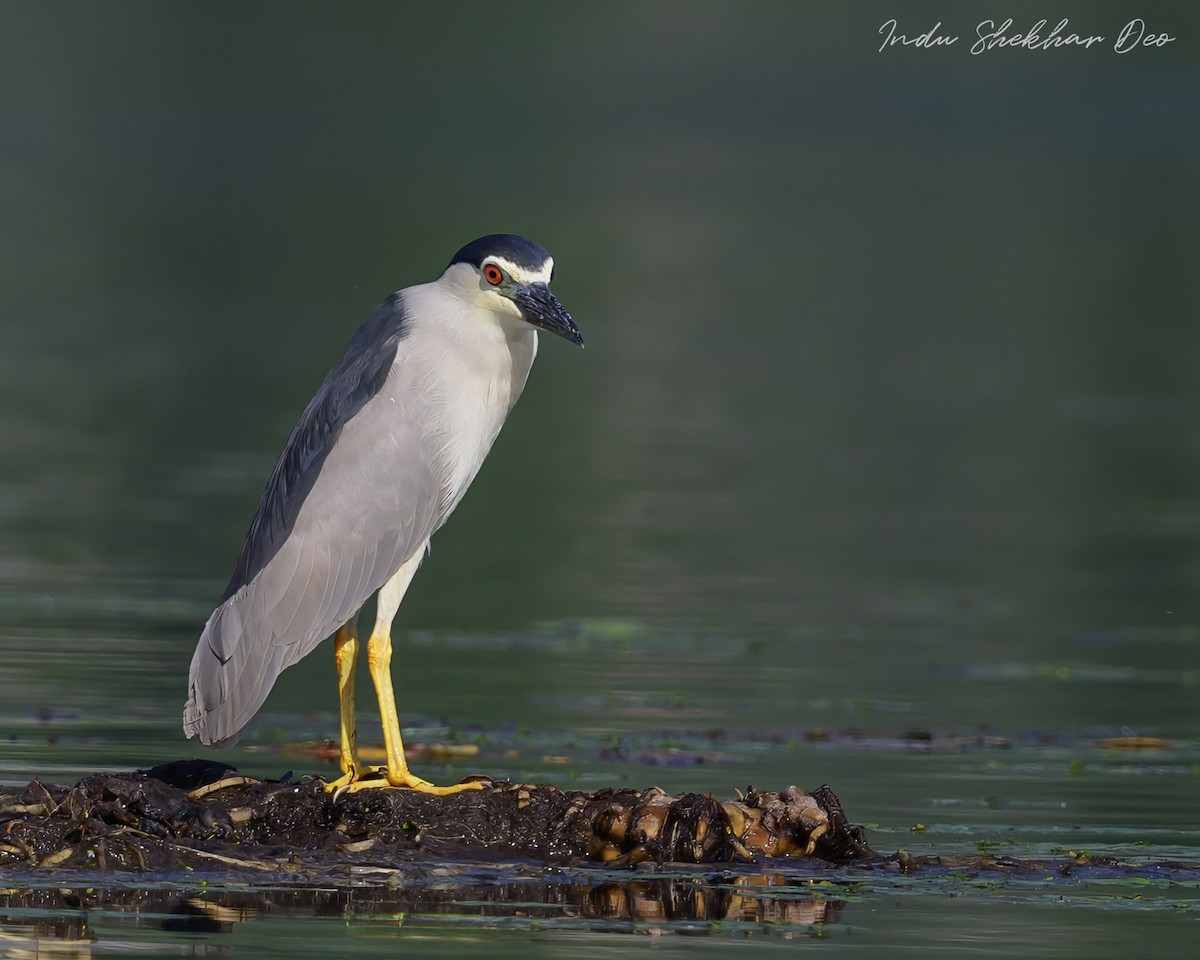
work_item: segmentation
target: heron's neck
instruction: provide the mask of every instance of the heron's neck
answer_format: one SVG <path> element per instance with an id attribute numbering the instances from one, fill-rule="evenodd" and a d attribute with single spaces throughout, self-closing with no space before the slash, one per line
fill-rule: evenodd
<path id="1" fill-rule="evenodd" d="M 436 318 L 440 321 L 412 326 L 401 351 L 404 374 L 417 377 L 410 388 L 415 389 L 428 416 L 430 435 L 438 438 L 437 473 L 443 489 L 443 505 L 447 515 L 465 492 L 490 449 L 505 420 L 523 389 L 537 350 L 537 331 L 527 323 L 512 323 L 488 310 L 465 302 L 452 312 L 445 309 L 445 299 L 438 299 L 442 313 L 434 313 L 417 299 L 430 294 L 417 287 L 405 292 L 405 297 L 413 296 L 413 315 Z"/>

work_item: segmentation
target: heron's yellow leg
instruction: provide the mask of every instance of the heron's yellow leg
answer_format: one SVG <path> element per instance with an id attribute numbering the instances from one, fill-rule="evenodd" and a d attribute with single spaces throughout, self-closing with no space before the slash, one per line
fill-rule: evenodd
<path id="1" fill-rule="evenodd" d="M 407 788 L 442 796 L 468 790 L 482 789 L 482 784 L 477 781 L 449 786 L 436 786 L 415 775 L 408 769 L 393 691 L 390 667 L 392 651 L 390 632 L 386 627 L 380 632 L 378 623 L 368 643 L 368 663 L 379 701 L 382 717 L 387 767 L 380 770 L 390 786 Z"/>
<path id="2" fill-rule="evenodd" d="M 343 775 L 326 786 L 328 790 L 337 790 L 357 780 L 363 774 L 358 760 L 354 687 L 357 657 L 359 645 L 355 618 L 339 628 L 334 637 L 334 654 L 338 680 L 340 712 L 340 765 Z"/>
<path id="3" fill-rule="evenodd" d="M 467 790 L 482 789 L 484 784 L 478 781 L 443 787 L 432 784 L 411 773 L 406 761 L 391 677 L 392 646 L 390 633 L 391 625 L 401 600 L 424 553 L 424 546 L 380 590 L 377 602 L 377 617 L 367 648 L 368 664 L 380 707 L 386 755 L 386 765 L 369 771 L 361 769 L 344 784 L 338 781 L 349 792 L 371 788 L 390 787 L 414 789 L 426 793 L 443 796 Z M 345 703 L 343 699 L 343 759 L 345 755 Z"/>

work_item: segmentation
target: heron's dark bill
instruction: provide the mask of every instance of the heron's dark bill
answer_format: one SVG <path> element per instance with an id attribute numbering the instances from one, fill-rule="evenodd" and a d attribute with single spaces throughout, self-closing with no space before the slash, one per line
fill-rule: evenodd
<path id="1" fill-rule="evenodd" d="M 546 283 L 531 283 L 514 292 L 512 299 L 519 307 L 525 320 L 533 325 L 564 338 L 580 347 L 584 347 L 584 341 L 570 314 L 550 291 Z"/>

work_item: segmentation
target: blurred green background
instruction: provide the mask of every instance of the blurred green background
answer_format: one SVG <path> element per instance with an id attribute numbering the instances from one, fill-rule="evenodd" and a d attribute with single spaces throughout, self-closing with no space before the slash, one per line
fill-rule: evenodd
<path id="1" fill-rule="evenodd" d="M 666 727 L 779 731 L 873 723 L 891 730 L 1139 730 L 1166 737 L 1195 738 L 1200 580 L 1199 12 L 1193 4 L 1009 4 L 1015 30 L 1043 17 L 1111 38 L 1094 50 L 968 52 L 976 23 L 995 12 L 945 3 L 8 4 L 0 8 L 0 692 L 11 740 L 0 775 L 17 782 L 47 767 L 45 724 L 66 771 L 197 751 L 177 733 L 187 666 L 203 621 L 219 597 L 274 459 L 293 422 L 358 321 L 392 289 L 433 278 L 469 238 L 491 231 L 523 232 L 549 248 L 557 262 L 556 291 L 582 327 L 585 353 L 547 340 L 525 395 L 480 476 L 439 537 L 397 620 L 404 716 L 451 724 L 597 731 Z M 277 722 L 329 737 L 337 729 L 331 659 L 318 654 L 284 676 L 249 741 Z M 942 21 L 953 48 L 879 50 L 879 28 L 890 16 L 912 35 Z M 1110 48 L 1118 29 L 1134 15 L 1180 38 L 1164 48 L 1117 55 Z M 792 777 L 856 776 L 836 756 L 787 760 Z M 856 797 L 873 802 L 868 771 Z"/>
<path id="2" fill-rule="evenodd" d="M 359 321 L 390 290 L 435 278 L 458 246 L 487 231 L 523 232 L 556 256 L 556 290 L 588 338 L 585 353 L 547 339 L 525 395 L 470 493 L 436 543 L 397 619 L 396 687 L 410 740 L 469 739 L 481 745 L 473 762 L 418 767 L 435 780 L 477 771 L 591 787 L 627 784 L 728 792 L 728 784 L 832 784 L 878 848 L 957 854 L 1001 837 L 1015 855 L 1047 855 L 1064 844 L 1195 863 L 1200 552 L 1199 8 L 1194 4 L 669 2 L 516 3 L 501 4 L 3 3 L 0 21 L 0 780 L 59 779 L 201 753 L 179 730 L 192 647 L 228 577 L 267 476 L 296 417 Z M 280 757 L 272 745 L 337 732 L 332 657 L 319 652 L 285 675 L 231 760 L 251 774 L 329 772 L 313 758 Z M 1013 17 L 1015 32 L 1043 18 L 1109 39 L 1092 49 L 968 51 L 981 19 Z M 1016 913 L 960 912 L 957 942 L 1010 951 L 1046 940 L 1054 919 L 1033 900 Z M 1127 955 L 1133 934 L 1092 931 L 1077 912 L 1071 948 L 1091 957 Z M 911 36 L 941 22 L 954 47 L 877 51 L 889 17 Z M 1117 56 L 1110 43 L 1133 16 L 1177 42 Z M 1103 737 L 1158 737 L 1150 753 L 1116 754 Z M 1180 944 L 1195 942 L 1188 910 L 1172 913 Z M 378 736 L 365 691 L 361 741 Z M 963 741 L 983 729 L 1010 750 Z"/>

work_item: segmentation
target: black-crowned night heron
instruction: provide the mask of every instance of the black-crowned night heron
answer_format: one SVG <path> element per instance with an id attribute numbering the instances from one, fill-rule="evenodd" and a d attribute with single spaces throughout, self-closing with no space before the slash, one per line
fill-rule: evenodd
<path id="1" fill-rule="evenodd" d="M 480 786 L 475 782 L 439 788 L 413 775 L 407 768 L 390 674 L 392 620 L 432 537 L 463 497 L 522 390 L 535 357 L 538 327 L 584 346 L 574 321 L 549 290 L 554 261 L 542 247 L 520 236 L 501 234 L 482 237 L 460 249 L 439 279 L 393 293 L 368 316 L 301 415 L 271 475 L 224 596 L 204 628 L 191 663 L 184 731 L 207 745 L 230 746 L 263 703 L 281 671 L 300 660 L 332 633 L 339 687 L 342 775 L 331 788 L 394 785 L 442 795 Z M 361 766 L 357 756 L 354 688 L 358 610 L 378 590 L 376 621 L 366 649 L 382 716 L 387 765 L 376 769 Z"/>

